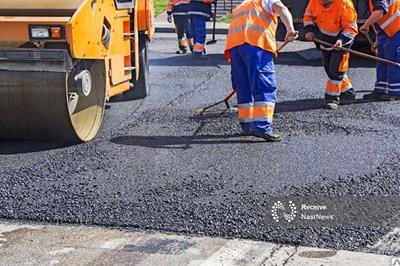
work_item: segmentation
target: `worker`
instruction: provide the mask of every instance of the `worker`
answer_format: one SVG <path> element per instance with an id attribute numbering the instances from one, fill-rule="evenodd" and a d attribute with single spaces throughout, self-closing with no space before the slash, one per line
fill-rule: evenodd
<path id="1" fill-rule="evenodd" d="M 368 34 L 370 27 L 373 26 L 377 36 L 376 49 L 377 47 L 377 55 L 382 58 L 400 63 L 400 0 L 369 0 L 371 15 L 365 23 L 359 30 L 364 33 Z M 372 93 L 364 95 L 364 99 L 369 100 L 400 100 L 400 68 L 398 67 L 378 62 L 377 67 L 377 80 L 375 84 L 374 90 Z"/>
<path id="2" fill-rule="evenodd" d="M 276 99 L 277 85 L 275 73 L 274 58 L 276 54 L 276 31 L 279 15 L 286 28 L 287 32 L 285 39 L 287 41 L 294 41 L 298 36 L 298 32 L 295 31 L 293 24 L 293 19 L 287 7 L 279 0 L 247 0 L 234 9 L 232 15 L 232 21 L 229 27 L 225 52 L 226 59 L 231 63 L 232 82 L 233 86 L 237 93 L 237 97 L 240 123 L 243 135 L 250 136 L 255 136 L 264 139 L 269 142 L 276 142 L 281 141 L 281 136 L 273 132 L 272 123 Z"/>
<path id="3" fill-rule="evenodd" d="M 189 6 L 190 0 L 169 0 L 167 6 L 167 13 L 168 17 L 167 19 L 169 23 L 172 23 L 172 19 L 175 24 L 175 29 L 177 34 L 178 40 L 178 49 L 177 54 L 181 53 L 185 54 L 189 51 L 187 49 L 189 45 L 190 51 L 193 51 L 193 38 L 190 24 L 189 15 Z M 173 15 L 173 19 L 172 18 Z"/>
<path id="4" fill-rule="evenodd" d="M 199 58 L 205 54 L 206 32 L 206 22 L 209 21 L 212 15 L 211 6 L 216 0 L 190 0 L 190 6 L 189 11 L 191 27 L 192 27 L 192 32 L 194 36 L 194 45 L 193 54 L 194 58 Z"/>
<path id="5" fill-rule="evenodd" d="M 312 42 L 316 37 L 326 42 L 335 44 L 335 48 L 325 46 L 317 44 L 317 46 L 322 52 L 324 68 L 328 77 L 325 92 L 325 107 L 328 109 L 338 109 L 341 100 L 347 100 L 356 98 L 356 94 L 349 77 L 346 72 L 348 71 L 350 54 L 336 49 L 334 49 L 340 47 L 350 48 L 354 40 L 358 33 L 357 18 L 357 13 L 351 0 L 310 0 L 304 15 L 304 27 L 306 32 L 305 39 Z"/>

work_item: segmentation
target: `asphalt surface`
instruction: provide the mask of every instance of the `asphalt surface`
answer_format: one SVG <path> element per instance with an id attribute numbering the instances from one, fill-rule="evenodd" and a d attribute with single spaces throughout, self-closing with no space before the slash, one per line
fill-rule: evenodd
<path id="1" fill-rule="evenodd" d="M 202 118 L 198 113 L 199 109 L 223 98 L 230 88 L 230 68 L 223 59 L 223 36 L 219 36 L 218 44 L 208 48 L 208 59 L 196 62 L 189 56 L 175 54 L 176 42 L 173 35 L 158 35 L 150 47 L 151 79 L 152 95 L 143 101 L 122 101 L 121 97 L 108 104 L 104 126 L 98 138 L 90 143 L 72 146 L 58 144 L 0 142 L 0 217 L 7 218 L 67 223 L 93 224 L 150 229 L 188 234 L 244 238 L 299 245 L 374 252 L 399 256 L 400 248 L 394 244 L 376 248 L 369 247 L 384 237 L 393 228 L 371 227 L 343 228 L 292 228 L 271 226 L 266 218 L 272 196 L 294 195 L 299 196 L 397 196 L 400 188 L 399 144 L 400 104 L 396 102 L 366 103 L 359 99 L 343 106 L 337 111 L 323 110 L 323 99 L 325 76 L 319 60 L 304 60 L 296 51 L 311 47 L 303 43 L 296 43 L 287 48 L 277 61 L 279 92 L 275 124 L 275 130 L 283 134 L 284 142 L 275 144 L 265 143 L 253 138 L 239 136 L 239 125 L 235 114 L 206 113 Z M 372 89 L 375 74 L 374 64 L 360 59 L 354 59 L 349 74 L 357 91 L 368 91 Z M 398 240 L 399 236 L 395 234 L 390 241 Z"/>

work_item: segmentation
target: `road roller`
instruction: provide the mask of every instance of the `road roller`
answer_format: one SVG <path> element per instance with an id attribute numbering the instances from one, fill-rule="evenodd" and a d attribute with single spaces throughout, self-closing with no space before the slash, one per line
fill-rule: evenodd
<path id="1" fill-rule="evenodd" d="M 132 99 L 145 98 L 149 94 L 148 79 L 148 65 L 147 48 L 154 32 L 154 9 L 152 0 L 0 0 L 0 140 L 30 140 L 67 142 L 86 142 L 95 138 L 101 128 L 106 102 L 112 97 L 118 95 Z"/>

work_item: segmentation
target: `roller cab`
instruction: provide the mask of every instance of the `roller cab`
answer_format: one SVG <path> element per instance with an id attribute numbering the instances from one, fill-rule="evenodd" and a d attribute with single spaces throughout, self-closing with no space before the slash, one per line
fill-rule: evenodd
<path id="1" fill-rule="evenodd" d="M 148 96 L 148 69 L 147 44 L 154 32 L 153 19 L 153 5 L 151 0 L 39 0 L 33 1 L 14 0 L 0 2 L 0 139 L 17 140 L 72 141 L 76 142 L 92 140 L 101 128 L 106 101 L 116 95 L 123 94 L 133 100 Z"/>

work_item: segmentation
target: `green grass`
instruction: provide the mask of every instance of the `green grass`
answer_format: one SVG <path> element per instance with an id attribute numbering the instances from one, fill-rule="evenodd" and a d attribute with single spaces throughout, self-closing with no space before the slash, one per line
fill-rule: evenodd
<path id="1" fill-rule="evenodd" d="M 157 16 L 165 12 L 166 10 L 166 8 L 168 0 L 154 0 L 155 14 Z"/>
<path id="2" fill-rule="evenodd" d="M 232 19 L 232 14 L 230 13 L 226 15 L 217 19 L 218 22 L 229 23 L 227 24 L 231 23 Z"/>

